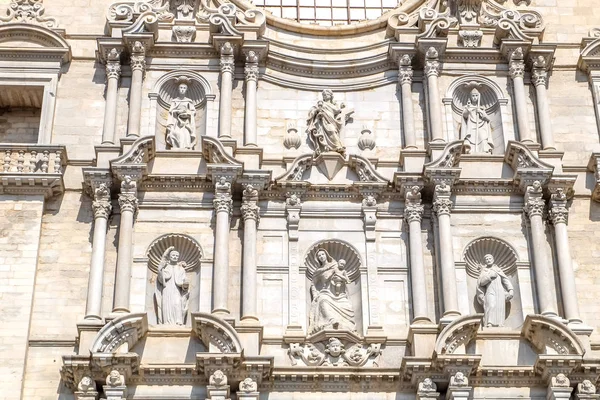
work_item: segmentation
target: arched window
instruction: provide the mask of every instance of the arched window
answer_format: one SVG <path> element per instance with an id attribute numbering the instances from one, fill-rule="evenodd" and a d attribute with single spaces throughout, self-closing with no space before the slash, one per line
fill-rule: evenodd
<path id="1" fill-rule="evenodd" d="M 271 12 L 275 16 L 283 18 L 292 19 L 302 23 L 330 26 L 348 24 L 365 20 L 370 20 L 379 18 L 382 14 L 390 10 L 395 9 L 398 5 L 398 0 L 255 0 L 254 4 L 259 7 Z"/>

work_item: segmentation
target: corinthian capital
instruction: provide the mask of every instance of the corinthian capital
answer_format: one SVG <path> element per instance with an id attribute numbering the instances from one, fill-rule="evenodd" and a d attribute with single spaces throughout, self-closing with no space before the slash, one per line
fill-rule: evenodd
<path id="1" fill-rule="evenodd" d="M 406 194 L 405 199 L 405 203 L 404 216 L 405 220 L 409 223 L 415 221 L 421 222 L 424 210 L 422 203 L 420 190 L 420 186 L 413 186 Z"/>
<path id="2" fill-rule="evenodd" d="M 527 214 L 530 219 L 534 216 L 542 216 L 543 214 L 545 203 L 542 198 L 542 189 L 540 181 L 534 181 L 532 185 L 527 187 L 526 193 L 524 197 L 524 210 Z"/>
<path id="3" fill-rule="evenodd" d="M 225 176 L 219 176 L 215 184 L 215 197 L 213 201 L 214 208 L 217 213 L 222 212 L 227 212 L 230 216 L 232 213 L 233 206 L 232 193 L 231 195 L 232 178 Z"/>
<path id="4" fill-rule="evenodd" d="M 221 73 L 225 73 L 228 72 L 233 74 L 234 70 L 234 56 L 233 47 L 230 42 L 225 42 L 220 49 L 220 63 Z"/>
<path id="5" fill-rule="evenodd" d="M 521 47 L 516 48 L 510 56 L 509 60 L 509 74 L 512 79 L 519 78 L 523 78 L 524 74 L 524 70 L 525 68 L 523 51 Z"/>
<path id="6" fill-rule="evenodd" d="M 433 210 L 438 217 L 442 215 L 450 215 L 453 204 L 450 198 L 451 194 L 451 188 L 447 183 L 442 181 L 441 183 L 435 186 L 435 189 L 433 205 Z"/>
<path id="7" fill-rule="evenodd" d="M 94 219 L 103 218 L 108 219 L 112 210 L 110 190 L 110 183 L 100 183 L 94 191 L 94 199 L 92 203 L 92 207 L 94 214 Z"/>
<path id="8" fill-rule="evenodd" d="M 119 205 L 121 212 L 127 211 L 136 212 L 138 204 L 137 193 L 137 183 L 130 175 L 126 175 L 121 183 L 121 192 L 118 199 Z"/>
<path id="9" fill-rule="evenodd" d="M 146 66 L 145 55 L 146 57 L 146 49 L 141 41 L 135 41 L 131 48 L 131 52 L 130 61 L 132 71 L 139 70 L 144 71 Z"/>
<path id="10" fill-rule="evenodd" d="M 243 192 L 243 197 L 241 209 L 243 221 L 250 219 L 252 219 L 258 222 L 260 217 L 259 214 L 259 208 L 257 204 L 258 200 L 258 191 L 251 184 L 247 184 Z"/>
<path id="11" fill-rule="evenodd" d="M 413 78 L 412 58 L 408 54 L 404 54 L 399 61 L 399 83 L 403 84 L 407 83 L 411 85 Z"/>
<path id="12" fill-rule="evenodd" d="M 121 74 L 121 65 L 120 61 L 121 51 L 116 49 L 117 48 L 113 48 L 107 53 L 106 62 L 106 74 L 107 80 L 112 78 L 119 79 Z"/>
<path id="13" fill-rule="evenodd" d="M 532 76 L 532 80 L 535 86 L 544 85 L 546 87 L 548 74 L 547 69 L 547 64 L 546 59 L 542 56 L 538 56 L 536 60 L 534 61 L 533 65 Z"/>
<path id="14" fill-rule="evenodd" d="M 257 81 L 259 73 L 258 62 L 258 57 L 255 51 L 249 51 L 246 56 L 246 64 L 244 69 L 246 81 Z"/>
<path id="15" fill-rule="evenodd" d="M 555 225 L 559 223 L 568 223 L 568 216 L 569 212 L 567 206 L 567 197 L 563 189 L 559 188 L 555 193 L 551 195 L 549 215 L 551 222 Z"/>
<path id="16" fill-rule="evenodd" d="M 439 76 L 440 68 L 439 57 L 439 53 L 434 47 L 430 47 L 426 52 L 425 65 L 424 71 L 427 76 Z"/>

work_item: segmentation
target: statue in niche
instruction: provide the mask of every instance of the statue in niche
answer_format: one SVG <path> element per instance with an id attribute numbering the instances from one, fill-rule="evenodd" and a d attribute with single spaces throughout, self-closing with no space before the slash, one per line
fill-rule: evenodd
<path id="1" fill-rule="evenodd" d="M 155 296 L 157 307 L 157 318 L 158 324 L 173 325 L 184 325 L 188 310 L 189 290 L 189 283 L 186 279 L 185 262 L 179 262 L 179 253 L 172 245 L 164 253 L 158 268 L 158 278 L 155 292 Z"/>
<path id="2" fill-rule="evenodd" d="M 178 97 L 172 99 L 168 114 L 166 134 L 166 142 L 170 149 L 193 149 L 196 140 L 195 127 L 195 115 L 196 111 L 192 100 L 186 96 L 190 80 L 186 77 L 177 77 L 178 87 Z"/>
<path id="3" fill-rule="evenodd" d="M 510 302 L 513 297 L 514 291 L 513 287 L 507 276 L 498 265 L 494 263 L 494 257 L 490 254 L 484 256 L 484 265 L 481 270 L 477 283 L 477 301 L 484 307 L 484 325 L 487 327 L 500 327 L 504 325 L 505 317 L 506 302 Z"/>
<path id="4" fill-rule="evenodd" d="M 468 101 L 463 110 L 460 131 L 461 138 L 471 144 L 474 153 L 481 153 L 492 154 L 494 146 L 491 135 L 490 124 L 490 120 L 484 108 L 480 105 L 481 97 L 480 93 L 477 88 L 473 88 L 470 93 Z"/>
<path id="5" fill-rule="evenodd" d="M 313 147 L 316 155 L 326 152 L 334 151 L 344 155 L 346 150 L 341 141 L 340 136 L 342 128 L 348 121 L 354 111 L 344 112 L 345 107 L 344 103 L 337 104 L 334 100 L 332 91 L 328 89 L 322 91 L 322 101 L 318 101 L 317 105 L 311 108 L 308 115 L 306 132 Z"/>
<path id="6" fill-rule="evenodd" d="M 347 284 L 350 282 L 343 267 L 341 270 L 338 261 L 334 260 L 325 249 L 321 248 L 317 250 L 315 257 L 318 267 L 314 272 L 310 289 L 312 300 L 309 313 L 309 334 L 313 334 L 325 329 L 339 329 L 355 331 L 356 327 L 354 319 L 355 316 L 352 304 L 348 295 Z"/>

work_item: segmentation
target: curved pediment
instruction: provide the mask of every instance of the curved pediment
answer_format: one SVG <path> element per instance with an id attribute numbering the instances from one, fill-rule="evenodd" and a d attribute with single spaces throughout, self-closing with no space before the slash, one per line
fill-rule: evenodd
<path id="1" fill-rule="evenodd" d="M 483 314 L 476 314 L 458 318 L 444 328 L 438 337 L 435 346 L 435 354 L 439 356 L 447 354 L 465 354 L 464 347 L 476 337 L 482 323 Z"/>
<path id="2" fill-rule="evenodd" d="M 0 25 L 0 51 L 4 50 L 3 52 L 10 51 L 12 55 L 11 58 L 40 59 L 50 59 L 57 58 L 64 63 L 69 62 L 71 58 L 71 52 L 70 47 L 65 39 L 52 30 L 44 27 L 30 24 L 18 23 L 11 23 L 4 25 Z"/>
<path id="3" fill-rule="evenodd" d="M 523 325 L 522 332 L 522 336 L 526 338 L 540 354 L 577 355 L 582 356 L 585 352 L 583 345 L 575 333 L 565 325 L 555 319 L 539 315 L 528 315 Z"/>

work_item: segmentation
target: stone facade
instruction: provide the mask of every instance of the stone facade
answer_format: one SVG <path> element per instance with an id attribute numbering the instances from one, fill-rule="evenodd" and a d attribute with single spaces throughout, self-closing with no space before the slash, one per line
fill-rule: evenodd
<path id="1" fill-rule="evenodd" d="M 62 1 L 12 0 L 0 5 L 0 294 L 0 381 L 4 383 L 1 399 L 511 399 L 597 399 L 596 386 L 600 373 L 600 327 L 598 289 L 600 194 L 600 14 L 594 0 L 503 0 L 404 1 L 393 9 L 384 1 L 377 17 L 372 4 L 364 9 L 372 19 L 344 24 L 339 8 L 328 25 L 325 17 L 293 21 L 266 12 L 272 2 L 233 0 Z"/>

